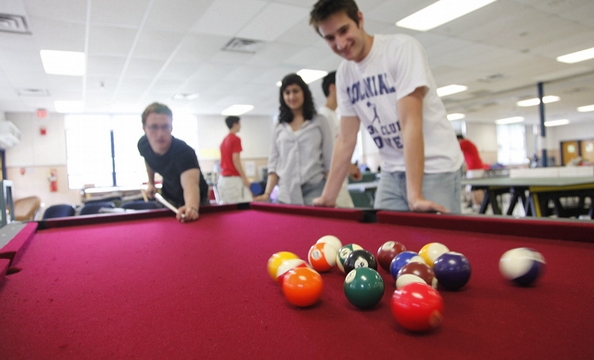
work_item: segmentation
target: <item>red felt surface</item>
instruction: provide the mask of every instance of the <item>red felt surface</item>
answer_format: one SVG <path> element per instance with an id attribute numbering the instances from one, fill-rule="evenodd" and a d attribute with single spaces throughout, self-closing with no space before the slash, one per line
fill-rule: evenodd
<path id="1" fill-rule="evenodd" d="M 291 359 L 348 359 L 360 357 L 379 359 L 432 359 L 437 356 L 462 359 L 510 358 L 545 359 L 574 358 L 593 358 L 594 314 L 594 276 L 590 265 L 594 255 L 594 244 L 513 236 L 489 235 L 472 232 L 378 224 L 250 210 L 203 214 L 197 223 L 181 224 L 169 217 L 50 229 L 37 232 L 16 265 L 22 270 L 7 277 L 0 286 L 0 359 L 79 359 L 83 358 L 196 359 L 276 358 Z M 388 289 L 378 307 L 365 311 L 354 308 L 344 297 L 342 286 L 344 275 L 336 269 L 323 275 L 325 286 L 322 299 L 316 306 L 306 309 L 294 308 L 285 301 L 278 285 L 269 278 L 265 267 L 269 256 L 278 251 L 293 251 L 304 259 L 309 248 L 320 236 L 333 233 L 345 243 L 357 243 L 374 252 L 386 240 L 399 240 L 411 250 L 418 250 L 427 242 L 438 241 L 468 256 L 472 266 L 472 276 L 468 285 L 460 292 L 441 291 L 446 309 L 442 328 L 428 334 L 410 334 L 397 325 L 390 314 L 389 299 L 394 288 L 391 276 L 380 270 Z M 497 268 L 499 258 L 504 251 L 519 246 L 530 246 L 540 251 L 547 260 L 546 274 L 534 288 L 518 288 L 501 279 Z"/>

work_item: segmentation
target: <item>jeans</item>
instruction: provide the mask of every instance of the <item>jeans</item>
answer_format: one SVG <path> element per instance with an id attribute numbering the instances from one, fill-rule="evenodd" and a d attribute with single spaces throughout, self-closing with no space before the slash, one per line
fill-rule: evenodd
<path id="1" fill-rule="evenodd" d="M 462 169 L 453 172 L 430 174 L 424 174 L 423 178 L 422 193 L 425 199 L 432 201 L 443 206 L 452 213 L 461 213 L 461 179 Z M 406 211 L 410 210 L 408 204 L 407 198 L 406 177 L 406 172 L 388 172 L 382 171 L 375 198 L 374 208 L 380 209 Z"/>

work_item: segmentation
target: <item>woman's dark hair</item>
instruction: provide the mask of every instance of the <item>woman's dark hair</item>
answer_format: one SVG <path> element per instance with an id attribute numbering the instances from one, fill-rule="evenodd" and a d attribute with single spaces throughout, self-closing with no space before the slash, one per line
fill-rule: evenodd
<path id="1" fill-rule="evenodd" d="M 279 122 L 291 123 L 293 120 L 293 114 L 291 110 L 284 101 L 283 93 L 289 85 L 297 84 L 303 92 L 304 97 L 304 101 L 302 110 L 304 119 L 307 120 L 312 120 L 316 112 L 314 102 L 311 92 L 308 86 L 299 75 L 292 73 L 285 76 L 282 81 L 280 89 L 280 93 Z"/>

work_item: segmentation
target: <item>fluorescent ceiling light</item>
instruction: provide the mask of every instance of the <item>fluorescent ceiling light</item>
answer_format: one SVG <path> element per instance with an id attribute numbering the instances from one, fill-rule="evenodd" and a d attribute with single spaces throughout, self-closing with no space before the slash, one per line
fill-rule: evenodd
<path id="1" fill-rule="evenodd" d="M 571 122 L 567 119 L 561 119 L 557 120 L 545 121 L 544 125 L 546 126 L 544 127 L 550 127 L 564 125 L 568 124 Z"/>
<path id="2" fill-rule="evenodd" d="M 524 107 L 528 107 L 538 105 L 540 104 L 540 99 L 538 98 L 533 98 L 531 99 L 523 100 L 516 103 L 517 106 Z M 548 96 L 543 96 L 543 101 L 545 104 L 559 101 L 561 99 L 557 96 L 552 95 Z"/>
<path id="3" fill-rule="evenodd" d="M 453 85 L 449 85 L 442 87 L 436 89 L 437 93 L 439 97 L 442 97 L 462 92 L 467 90 L 468 88 L 469 87 L 463 85 L 451 84 Z"/>
<path id="4" fill-rule="evenodd" d="M 229 107 L 221 112 L 222 115 L 229 116 L 234 115 L 236 116 L 241 115 L 252 110 L 255 107 L 252 105 L 245 105 L 237 104 Z"/>
<path id="5" fill-rule="evenodd" d="M 40 54 L 45 72 L 48 74 L 60 75 L 81 76 L 85 74 L 86 66 L 84 53 L 80 52 L 45 50 L 40 50 Z"/>
<path id="6" fill-rule="evenodd" d="M 589 112 L 594 111 L 594 104 L 592 105 L 582 106 L 577 108 L 577 111 L 580 112 Z"/>
<path id="7" fill-rule="evenodd" d="M 173 100 L 184 100 L 189 101 L 197 99 L 199 96 L 200 95 L 196 93 L 190 94 L 175 93 L 172 97 Z"/>
<path id="8" fill-rule="evenodd" d="M 516 123 L 523 122 L 525 118 L 521 117 L 511 117 L 509 118 L 505 118 L 496 120 L 495 123 L 499 125 L 511 124 Z"/>
<path id="9" fill-rule="evenodd" d="M 297 72 L 298 75 L 303 79 L 306 84 L 309 84 L 321 78 L 322 78 L 328 74 L 328 72 L 326 71 L 307 69 L 302 69 Z"/>
<path id="10" fill-rule="evenodd" d="M 397 22 L 396 26 L 419 31 L 426 31 L 456 19 L 496 1 L 497 0 L 475 0 L 471 1 L 455 0 L 440 0 Z"/>
<path id="11" fill-rule="evenodd" d="M 81 101 L 56 101 L 55 100 L 54 105 L 56 112 L 61 113 L 80 113 L 84 111 L 84 103 Z"/>
<path id="12" fill-rule="evenodd" d="M 447 115 L 447 119 L 450 121 L 459 120 L 465 118 L 465 114 L 459 113 L 452 113 Z"/>
<path id="13" fill-rule="evenodd" d="M 569 63 L 569 64 L 583 61 L 588 60 L 594 58 L 594 48 L 590 48 L 584 50 L 572 53 L 557 57 L 556 60 L 560 62 Z"/>

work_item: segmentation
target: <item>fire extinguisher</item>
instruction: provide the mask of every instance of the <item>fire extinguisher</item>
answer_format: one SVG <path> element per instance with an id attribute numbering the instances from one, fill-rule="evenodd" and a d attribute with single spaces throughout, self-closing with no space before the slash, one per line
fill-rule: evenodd
<path id="1" fill-rule="evenodd" d="M 56 192 L 58 191 L 57 178 L 58 174 L 56 169 L 51 169 L 50 172 L 48 179 L 49 179 L 50 185 L 50 191 L 52 192 Z"/>

